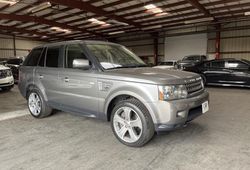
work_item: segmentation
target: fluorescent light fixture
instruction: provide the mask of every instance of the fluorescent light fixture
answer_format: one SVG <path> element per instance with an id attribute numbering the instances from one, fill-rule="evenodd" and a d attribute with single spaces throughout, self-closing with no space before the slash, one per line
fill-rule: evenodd
<path id="1" fill-rule="evenodd" d="M 28 13 L 31 13 L 29 12 L 34 13 L 40 11 L 47 8 L 51 7 L 53 5 L 49 2 L 46 2 L 42 3 L 36 6 L 32 7 L 27 10 Z"/>
<path id="2" fill-rule="evenodd" d="M 115 32 L 111 32 L 107 34 L 112 35 L 118 34 L 125 33 L 125 31 L 117 31 Z"/>
<path id="3" fill-rule="evenodd" d="M 112 23 L 120 25 L 128 26 L 130 24 L 124 23 L 126 22 L 122 22 L 115 20 L 112 19 L 107 21 L 110 23 Z"/>
<path id="4" fill-rule="evenodd" d="M 189 24 L 196 23 L 209 21 L 213 21 L 215 19 L 213 17 L 209 17 L 207 18 L 203 18 L 199 19 L 191 20 L 184 21 L 185 24 Z"/>
<path id="5" fill-rule="evenodd" d="M 149 11 L 149 12 L 156 13 L 162 13 L 164 11 L 162 9 L 158 8 L 154 8 L 150 10 Z"/>
<path id="6" fill-rule="evenodd" d="M 51 27 L 51 30 L 60 32 L 71 33 L 72 31 L 67 29 L 63 29 L 59 27 Z"/>
<path id="7" fill-rule="evenodd" d="M 148 10 L 156 8 L 157 7 L 153 4 L 147 4 L 149 5 L 145 5 L 144 8 L 148 9 Z"/>
<path id="8" fill-rule="evenodd" d="M 243 13 L 247 16 L 248 15 L 250 15 L 250 11 L 248 12 Z"/>
<path id="9" fill-rule="evenodd" d="M 13 5 L 17 3 L 18 2 L 20 1 L 5 0 L 0 0 L 0 3 L 5 3 L 6 4 Z"/>
<path id="10" fill-rule="evenodd" d="M 149 13 L 160 14 L 160 13 L 162 14 L 157 16 L 159 16 L 168 14 L 165 12 L 163 12 L 163 10 L 155 5 L 153 4 L 148 4 L 150 5 L 145 5 L 144 8 L 148 9 L 145 11 Z"/>
<path id="11" fill-rule="evenodd" d="M 146 30 L 155 29 L 162 28 L 162 25 L 157 25 L 155 26 L 143 27 L 142 30 Z"/>
<path id="12" fill-rule="evenodd" d="M 102 25 L 107 24 L 106 22 L 102 21 L 99 20 L 95 18 L 90 18 L 92 19 L 88 19 L 88 21 L 94 23 L 94 24 L 98 24 Z"/>

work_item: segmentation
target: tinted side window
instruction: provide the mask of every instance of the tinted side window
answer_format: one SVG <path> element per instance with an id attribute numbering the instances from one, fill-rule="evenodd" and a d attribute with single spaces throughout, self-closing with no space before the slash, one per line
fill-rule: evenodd
<path id="1" fill-rule="evenodd" d="M 75 44 L 74 45 L 70 45 L 67 47 L 66 56 L 67 56 L 66 63 L 66 67 L 69 68 L 73 68 L 73 63 L 74 59 L 83 59 L 88 60 L 88 59 L 84 53 L 82 48 L 79 45 Z"/>
<path id="2" fill-rule="evenodd" d="M 206 62 L 208 63 L 204 63 L 203 66 L 206 67 L 210 67 L 211 66 L 211 62 Z"/>
<path id="3" fill-rule="evenodd" d="M 227 66 L 227 68 L 236 69 L 247 69 L 250 67 L 248 65 L 242 62 L 238 61 L 228 61 Z"/>
<path id="4" fill-rule="evenodd" d="M 48 47 L 47 51 L 46 60 L 46 66 L 49 67 L 59 67 L 59 61 L 60 55 L 59 57 L 60 53 L 60 47 Z"/>
<path id="5" fill-rule="evenodd" d="M 225 66 L 225 62 L 223 61 L 215 61 L 211 62 L 211 65 L 210 66 L 214 68 L 224 68 Z"/>
<path id="6" fill-rule="evenodd" d="M 32 50 L 30 54 L 27 58 L 27 60 L 24 64 L 24 65 L 29 66 L 37 66 L 37 64 L 38 62 L 43 49 L 41 48 L 37 48 L 33 50 Z"/>
<path id="7" fill-rule="evenodd" d="M 40 59 L 38 65 L 39 66 L 43 67 L 44 65 L 46 52 L 46 48 L 44 48 L 42 54 L 41 53 Z"/>

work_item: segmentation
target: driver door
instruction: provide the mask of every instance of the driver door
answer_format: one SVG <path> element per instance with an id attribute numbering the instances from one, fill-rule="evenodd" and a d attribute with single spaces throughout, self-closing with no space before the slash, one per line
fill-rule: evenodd
<path id="1" fill-rule="evenodd" d="M 64 60 L 65 58 L 65 64 L 64 68 L 59 71 L 60 88 L 61 94 L 60 102 L 64 110 L 68 110 L 72 112 L 83 114 L 90 117 L 98 117 L 98 94 L 97 85 L 96 70 L 93 69 L 91 62 L 87 56 L 85 52 L 81 46 L 77 44 L 72 44 L 65 47 L 65 55 Z M 89 68 L 85 69 L 75 68 L 74 67 L 73 63 L 75 59 L 83 59 L 89 61 Z"/>

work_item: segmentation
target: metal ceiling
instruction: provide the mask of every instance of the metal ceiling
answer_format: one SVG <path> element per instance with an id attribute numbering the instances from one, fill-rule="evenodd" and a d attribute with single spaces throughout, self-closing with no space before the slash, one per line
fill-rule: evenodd
<path id="1" fill-rule="evenodd" d="M 194 22 L 205 22 L 209 25 L 215 22 L 222 22 L 226 19 L 249 18 L 245 13 L 250 11 L 250 0 L 52 0 L 48 1 L 42 0 L 20 0 L 12 5 L 0 2 L 0 33 L 5 33 L 14 34 L 17 36 L 45 40 L 43 41 L 76 39 L 91 39 L 102 38 L 106 39 L 116 37 L 123 36 L 130 33 L 151 33 L 178 26 L 184 26 L 192 24 L 198 24 Z M 51 6 L 47 8 L 33 12 L 30 12 L 31 7 L 36 7 L 45 2 L 50 2 Z M 148 5 L 152 5 L 160 10 L 160 13 L 154 13 L 144 7 Z M 93 19 L 98 21 L 93 23 Z M 208 17 L 209 21 L 205 21 Z"/>

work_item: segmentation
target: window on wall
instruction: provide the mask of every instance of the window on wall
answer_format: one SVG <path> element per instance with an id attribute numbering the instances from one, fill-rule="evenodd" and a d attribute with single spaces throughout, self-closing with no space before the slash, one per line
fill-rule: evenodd
<path id="1" fill-rule="evenodd" d="M 59 62 L 60 56 L 60 47 L 48 47 L 47 51 L 46 60 L 46 66 L 49 67 L 60 67 L 60 60 Z"/>

